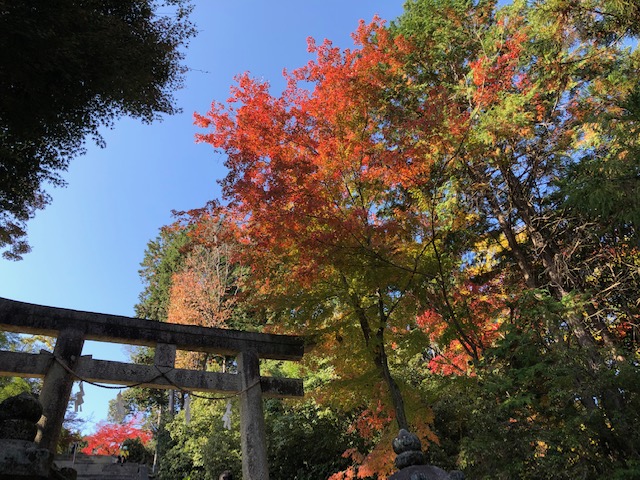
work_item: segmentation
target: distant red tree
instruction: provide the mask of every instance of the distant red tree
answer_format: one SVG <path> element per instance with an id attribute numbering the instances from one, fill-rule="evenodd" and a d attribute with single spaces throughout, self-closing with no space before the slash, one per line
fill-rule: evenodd
<path id="1" fill-rule="evenodd" d="M 117 455 L 124 440 L 139 438 L 143 444 L 147 444 L 152 437 L 151 432 L 141 429 L 136 423 L 135 418 L 124 424 L 110 423 L 102 422 L 98 424 L 96 432 L 83 438 L 87 443 L 87 447 L 83 448 L 81 453 L 99 455 Z"/>

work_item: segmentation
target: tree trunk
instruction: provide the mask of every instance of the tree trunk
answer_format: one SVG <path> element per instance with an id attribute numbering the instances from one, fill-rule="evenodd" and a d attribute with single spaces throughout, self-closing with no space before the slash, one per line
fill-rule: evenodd
<path id="1" fill-rule="evenodd" d="M 399 428 L 409 429 L 403 398 L 397 383 L 391 374 L 389 369 L 387 356 L 384 346 L 384 331 L 387 319 L 381 311 L 379 325 L 380 325 L 374 337 L 366 312 L 362 306 L 357 296 L 349 290 L 346 278 L 342 277 L 343 284 L 349 295 L 353 307 L 356 313 L 367 348 L 373 348 L 373 359 L 375 364 L 382 379 L 388 387 L 394 411 Z M 375 341 L 375 345 L 371 344 Z"/>
<path id="2" fill-rule="evenodd" d="M 400 429 L 409 430 L 409 424 L 407 419 L 403 397 L 398 385 L 391 373 L 389 369 L 387 356 L 383 341 L 383 332 L 379 331 L 376 345 L 374 351 L 374 360 L 384 382 L 387 384 L 394 409 L 399 430 Z"/>

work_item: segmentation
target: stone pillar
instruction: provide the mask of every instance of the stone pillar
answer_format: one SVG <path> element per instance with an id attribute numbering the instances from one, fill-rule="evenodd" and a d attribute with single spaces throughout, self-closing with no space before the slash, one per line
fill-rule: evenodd
<path id="1" fill-rule="evenodd" d="M 43 407 L 43 414 L 38 423 L 38 430 L 35 441 L 41 447 L 55 453 L 59 436 L 64 418 L 75 377 L 69 372 L 56 360 L 53 360 L 44 379 L 42 391 L 40 395 L 39 400 Z M 84 341 L 84 332 L 72 329 L 60 331 L 54 350 L 54 355 L 65 363 L 69 368 L 73 369 L 81 354 Z"/>
<path id="2" fill-rule="evenodd" d="M 265 427 L 262 400 L 262 392 L 260 384 L 260 376 L 259 359 L 256 351 L 245 351 L 238 354 L 238 372 L 241 381 L 240 386 L 241 390 L 240 397 L 241 435 L 242 457 L 242 468 L 243 480 L 268 480 L 269 476 L 267 459 Z"/>

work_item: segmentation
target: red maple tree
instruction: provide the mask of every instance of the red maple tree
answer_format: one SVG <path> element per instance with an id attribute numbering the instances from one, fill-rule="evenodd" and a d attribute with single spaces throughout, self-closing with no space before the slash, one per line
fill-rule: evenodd
<path id="1" fill-rule="evenodd" d="M 142 428 L 137 424 L 137 420 L 134 418 L 123 424 L 102 422 L 97 425 L 96 432 L 83 438 L 88 443 L 81 453 L 92 455 L 117 455 L 122 445 L 125 440 L 139 438 L 143 444 L 147 444 L 152 438 L 152 433 Z"/>
<path id="2" fill-rule="evenodd" d="M 251 267 L 261 289 L 269 295 L 290 294 L 301 287 L 313 291 L 329 281 L 338 284 L 337 292 L 346 306 L 335 316 L 353 315 L 360 326 L 361 338 L 375 368 L 388 387 L 396 419 L 401 426 L 408 427 L 400 391 L 389 370 L 385 343 L 386 325 L 400 308 L 403 286 L 411 283 L 413 265 L 420 254 L 403 248 L 419 226 L 413 211 L 403 215 L 393 211 L 392 204 L 399 193 L 393 188 L 409 170 L 423 172 L 429 168 L 427 163 L 406 164 L 406 153 L 381 144 L 380 137 L 390 134 L 381 122 L 375 105 L 380 104 L 388 84 L 400 81 L 398 70 L 408 52 L 408 44 L 400 37 L 393 37 L 384 29 L 380 20 L 376 19 L 370 24 L 361 23 L 353 37 L 358 48 L 342 50 L 325 41 L 321 46 L 309 40 L 309 51 L 316 54 L 317 60 L 286 74 L 287 88 L 279 98 L 270 94 L 268 83 L 250 78 L 247 74 L 239 76 L 227 104 L 214 103 L 207 115 L 196 115 L 196 124 L 210 130 L 197 138 L 227 152 L 230 173 L 223 183 L 223 190 L 230 203 L 225 215 L 237 223 L 241 240 L 249 247 L 244 250 L 244 262 Z M 424 111 L 420 121 L 430 121 L 434 111 Z"/>

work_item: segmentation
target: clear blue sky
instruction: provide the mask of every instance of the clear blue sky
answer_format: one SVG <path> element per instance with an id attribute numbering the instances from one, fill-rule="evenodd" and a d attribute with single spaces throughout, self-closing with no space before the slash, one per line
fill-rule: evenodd
<path id="1" fill-rule="evenodd" d="M 68 182 L 68 188 L 50 190 L 54 201 L 30 222 L 28 232 L 33 251 L 20 262 L 0 261 L 0 297 L 44 305 L 131 316 L 142 287 L 137 273 L 147 242 L 157 236 L 159 228 L 171 222 L 171 210 L 184 210 L 203 206 L 205 202 L 219 196 L 217 181 L 225 176 L 224 158 L 215 154 L 210 146 L 194 144 L 193 112 L 205 113 L 213 100 L 222 101 L 227 98 L 234 75 L 248 71 L 255 77 L 269 80 L 275 93 L 283 89 L 282 70 L 301 66 L 311 59 L 306 49 L 306 38 L 311 36 L 320 41 L 327 37 L 340 47 L 352 47 L 351 35 L 361 18 L 369 22 L 376 13 L 388 21 L 401 14 L 404 0 L 196 0 L 193 17 L 199 32 L 187 51 L 186 64 L 190 69 L 183 89 L 175 94 L 183 113 L 150 125 L 129 119 L 121 119 L 112 130 L 103 131 L 108 146 L 102 150 L 90 144 L 86 155 L 75 160 L 64 176 Z M 85 386 L 84 418 L 96 423 L 106 417 L 108 401 L 118 392 Z M 87 342 L 83 353 L 98 358 L 125 361 L 127 357 L 125 347 Z"/>

